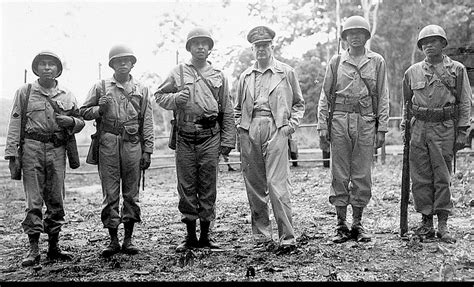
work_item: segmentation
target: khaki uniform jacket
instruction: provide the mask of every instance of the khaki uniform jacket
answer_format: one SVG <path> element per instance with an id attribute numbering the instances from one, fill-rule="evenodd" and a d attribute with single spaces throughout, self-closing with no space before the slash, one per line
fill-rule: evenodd
<path id="1" fill-rule="evenodd" d="M 277 128 L 287 125 L 291 127 L 291 132 L 295 131 L 299 125 L 300 121 L 303 117 L 305 109 L 305 104 L 295 70 L 290 66 L 273 58 L 273 66 L 271 67 L 272 75 L 269 87 L 263 87 L 268 94 L 268 99 L 272 115 Z M 253 74 L 253 70 L 255 66 L 251 66 L 244 71 L 239 78 L 235 110 L 235 123 L 245 130 L 249 129 L 254 107 L 255 91 L 255 78 Z"/>
<path id="2" fill-rule="evenodd" d="M 453 104 L 457 101 L 454 96 L 430 69 L 431 64 L 424 60 L 409 67 L 405 73 L 402 86 L 404 95 L 411 95 L 412 103 L 420 107 L 431 108 L 441 108 L 449 104 Z M 470 123 L 471 104 L 472 105 L 471 99 L 472 93 L 466 69 L 461 63 L 453 60 L 447 56 L 443 54 L 443 73 L 440 74 L 452 89 L 456 89 L 455 85 L 457 77 L 463 77 L 463 84 L 459 98 L 459 110 L 457 127 L 468 127 Z M 403 118 L 406 119 L 406 105 L 404 105 L 403 114 Z M 405 125 L 405 122 L 402 122 L 402 129 Z"/>
<path id="3" fill-rule="evenodd" d="M 113 76 L 109 79 L 105 80 L 106 93 L 112 95 L 113 100 L 106 112 L 102 117 L 102 121 L 115 122 L 119 124 L 123 124 L 127 133 L 137 131 L 142 137 L 143 148 L 142 152 L 146 152 L 152 154 L 154 149 L 154 139 L 153 114 L 148 88 L 144 86 L 131 77 L 129 84 L 132 90 L 128 96 L 125 95 L 125 88 Z M 100 117 L 99 110 L 98 99 L 97 95 L 101 93 L 102 89 L 102 83 L 100 80 L 91 88 L 84 103 L 80 109 L 81 114 L 85 120 L 93 120 Z M 146 105 L 143 116 L 143 128 L 139 131 L 138 124 L 129 125 L 126 123 L 137 121 L 140 113 L 142 109 L 142 105 Z M 136 110 L 135 106 L 130 102 L 135 100 L 140 110 Z"/>
<path id="4" fill-rule="evenodd" d="M 389 99 L 388 84 L 385 61 L 381 55 L 366 49 L 365 56 L 358 66 L 350 57 L 348 51 L 342 51 L 339 66 L 337 69 L 337 82 L 335 87 L 336 103 L 347 104 L 353 104 L 359 103 L 361 108 L 361 115 L 364 117 L 378 117 L 379 124 L 378 129 L 379 132 L 388 132 L 389 106 Z M 318 130 L 327 130 L 328 104 L 328 96 L 330 92 L 331 85 L 334 79 L 333 75 L 335 67 L 337 55 L 331 58 L 327 67 L 320 98 L 318 106 Z M 378 108 L 377 115 L 373 115 L 372 100 L 369 96 L 368 89 L 354 67 L 358 67 L 363 78 L 367 80 L 371 89 L 372 94 L 378 95 Z"/>
<path id="5" fill-rule="evenodd" d="M 202 117 L 218 116 L 219 110 L 218 103 L 207 86 L 194 70 L 191 66 L 191 61 L 183 64 L 183 79 L 184 83 L 181 83 L 180 70 L 179 65 L 174 68 L 169 75 L 154 94 L 157 103 L 163 108 L 167 110 L 172 110 L 177 112 L 178 123 L 182 124 L 179 119 L 188 118 L 188 122 L 193 119 L 196 120 Z M 221 109 L 223 116 L 222 125 L 220 126 L 221 146 L 234 148 L 236 140 L 234 123 L 233 106 L 230 96 L 228 81 L 221 71 L 211 66 L 211 67 L 202 73 L 212 88 L 219 92 Z M 190 95 L 188 102 L 184 108 L 178 108 L 175 101 L 182 86 L 189 89 Z"/>
<path id="6" fill-rule="evenodd" d="M 56 87 L 48 91 L 40 85 L 36 80 L 31 87 L 29 101 L 26 113 L 26 118 L 25 133 L 51 134 L 55 133 L 58 135 L 62 133 L 62 129 L 57 124 L 55 118 L 55 111 L 49 102 L 45 97 L 50 97 L 52 101 L 57 103 L 62 115 L 72 116 L 75 125 L 65 131 L 72 135 L 79 132 L 84 128 L 84 121 L 80 118 L 76 99 L 71 92 L 64 87 L 57 83 Z M 21 104 L 26 98 L 27 89 L 28 85 L 26 84 L 17 90 L 15 95 L 9 125 L 5 153 L 5 158 L 14 157 L 18 157 L 18 147 L 20 139 L 21 120 L 22 108 Z"/>

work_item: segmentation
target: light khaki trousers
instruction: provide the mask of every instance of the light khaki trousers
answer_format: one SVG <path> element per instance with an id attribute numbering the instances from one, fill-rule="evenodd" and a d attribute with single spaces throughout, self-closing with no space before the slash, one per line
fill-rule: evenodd
<path id="1" fill-rule="evenodd" d="M 272 229 L 269 214 L 268 200 L 270 199 L 278 229 L 279 243 L 283 245 L 296 244 L 295 235 L 292 222 L 292 213 L 290 197 L 289 165 L 288 156 L 288 136 L 281 133 L 280 129 L 277 129 L 274 121 L 272 117 L 254 117 L 248 131 L 240 129 L 242 171 L 245 183 L 251 211 L 252 230 L 256 241 L 264 241 L 272 239 Z"/>

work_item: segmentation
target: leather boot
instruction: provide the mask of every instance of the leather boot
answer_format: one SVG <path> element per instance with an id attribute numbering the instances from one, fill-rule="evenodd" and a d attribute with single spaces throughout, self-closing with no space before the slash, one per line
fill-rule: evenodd
<path id="1" fill-rule="evenodd" d="M 193 248 L 198 248 L 199 246 L 198 240 L 196 236 L 196 221 L 195 220 L 191 221 L 187 221 L 185 222 L 186 224 L 187 234 L 184 241 L 176 247 L 176 252 L 182 252 L 188 249 Z"/>
<path id="2" fill-rule="evenodd" d="M 35 265 L 39 263 L 40 261 L 39 244 L 39 240 L 40 234 L 38 233 L 34 233 L 36 234 L 28 234 L 29 244 L 30 246 L 28 254 L 24 260 L 23 258 L 22 265 L 22 266 L 26 267 Z"/>
<path id="3" fill-rule="evenodd" d="M 342 243 L 348 241 L 350 238 L 350 231 L 346 223 L 347 206 L 336 206 L 337 223 L 336 232 L 335 236 L 331 240 L 335 243 Z"/>
<path id="4" fill-rule="evenodd" d="M 127 222 L 125 223 L 124 224 L 124 238 L 122 246 L 122 251 L 127 254 L 134 255 L 139 253 L 139 249 L 132 243 L 132 239 L 134 224 L 134 222 Z"/>
<path id="5" fill-rule="evenodd" d="M 69 253 L 61 250 L 58 244 L 59 236 L 59 231 L 58 233 L 48 234 L 48 238 L 49 246 L 47 254 L 47 258 L 50 260 L 60 260 L 69 261 L 73 259 L 73 255 Z"/>
<path id="6" fill-rule="evenodd" d="M 110 242 L 108 246 L 102 251 L 102 256 L 105 257 L 109 257 L 115 254 L 120 252 L 120 246 L 118 238 L 118 229 L 116 228 L 108 228 L 109 233 L 110 237 Z"/>
<path id="7" fill-rule="evenodd" d="M 209 233 L 210 223 L 209 221 L 202 221 L 201 219 L 200 224 L 201 229 L 200 234 L 199 243 L 199 247 L 204 248 L 209 247 L 207 248 L 214 249 L 220 249 L 220 247 L 213 239 L 210 235 Z"/>
<path id="8" fill-rule="evenodd" d="M 415 230 L 415 234 L 419 236 L 423 236 L 426 238 L 434 238 L 435 234 L 435 231 L 433 225 L 433 215 L 428 215 L 422 214 L 422 220 L 418 228 Z"/>
<path id="9" fill-rule="evenodd" d="M 356 207 L 352 206 L 353 212 L 353 221 L 351 231 L 351 237 L 355 239 L 356 241 L 361 242 L 367 242 L 371 241 L 371 237 L 370 236 L 365 230 L 361 222 L 363 211 L 363 207 Z"/>
<path id="10" fill-rule="evenodd" d="M 437 214 L 438 220 L 438 230 L 436 234 L 442 241 L 449 243 L 455 243 L 456 239 L 451 235 L 448 229 L 447 223 L 448 217 L 449 216 L 447 212 L 441 212 Z"/>

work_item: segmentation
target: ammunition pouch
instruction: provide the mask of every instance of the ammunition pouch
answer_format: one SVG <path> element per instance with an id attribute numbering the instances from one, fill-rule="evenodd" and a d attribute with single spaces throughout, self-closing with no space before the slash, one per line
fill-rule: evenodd
<path id="1" fill-rule="evenodd" d="M 413 115 L 416 119 L 428 122 L 440 122 L 457 119 L 458 115 L 458 105 L 449 105 L 442 108 L 430 108 L 420 107 L 414 104 L 412 110 Z"/>

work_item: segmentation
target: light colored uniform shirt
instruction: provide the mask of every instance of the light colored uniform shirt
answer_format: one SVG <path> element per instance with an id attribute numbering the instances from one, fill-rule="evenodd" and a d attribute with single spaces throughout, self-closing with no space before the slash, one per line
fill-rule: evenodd
<path id="1" fill-rule="evenodd" d="M 127 126 L 127 132 L 133 130 L 141 134 L 143 142 L 143 151 L 149 153 L 153 153 L 154 147 L 154 139 L 153 116 L 151 101 L 148 95 L 148 88 L 139 83 L 130 74 L 130 80 L 123 84 L 117 81 L 112 77 L 109 79 L 105 80 L 106 93 L 112 97 L 112 102 L 108 104 L 109 107 L 104 115 L 102 115 L 102 120 L 111 123 L 115 122 L 121 125 Z M 81 113 L 85 120 L 92 120 L 101 117 L 99 113 L 98 99 L 97 95 L 102 91 L 102 84 L 100 80 L 91 88 L 84 103 L 81 108 Z M 139 130 L 139 124 L 138 120 L 142 109 L 142 105 L 146 105 L 144 109 L 142 130 Z M 134 106 L 131 101 L 135 101 L 137 107 Z M 135 123 L 132 125 L 127 125 L 131 122 Z"/>
<path id="2" fill-rule="evenodd" d="M 355 63 L 346 50 L 341 53 L 340 63 L 337 72 L 337 80 L 335 88 L 336 99 L 336 103 L 353 105 L 359 102 L 361 109 L 361 114 L 365 116 L 374 117 L 378 117 L 379 122 L 378 131 L 383 132 L 388 132 L 389 104 L 388 82 L 386 71 L 386 63 L 382 56 L 372 51 L 366 49 L 365 54 L 359 63 Z M 327 67 L 318 107 L 318 130 L 327 130 L 328 104 L 328 97 L 333 79 L 333 65 L 335 67 L 336 55 L 330 61 Z M 355 66 L 359 69 L 363 78 L 367 80 L 373 94 L 377 94 L 378 106 L 377 115 L 373 115 L 372 100 L 369 96 L 369 92 L 364 82 L 356 71 Z"/>
<path id="3" fill-rule="evenodd" d="M 449 104 L 453 104 L 457 101 L 454 96 L 450 91 L 431 70 L 432 64 L 428 63 L 426 59 L 413 65 L 405 72 L 404 80 L 405 84 L 413 93 L 412 102 L 415 105 L 427 108 L 441 108 Z M 463 77 L 463 85 L 461 89 L 461 95 L 459 95 L 459 112 L 458 127 L 464 127 L 469 126 L 469 120 L 471 109 L 471 99 L 472 93 L 467 73 L 465 68 L 461 63 L 454 61 L 444 54 L 442 63 L 435 66 L 437 71 L 444 80 L 452 89 L 456 89 L 456 76 Z M 404 106 L 404 119 L 406 111 Z"/>
<path id="4" fill-rule="evenodd" d="M 68 133 L 73 134 L 81 131 L 84 126 L 84 121 L 78 117 L 78 107 L 76 99 L 71 92 L 58 83 L 55 87 L 48 89 L 41 86 L 38 81 L 32 83 L 28 105 L 26 113 L 26 118 L 25 133 L 54 134 L 52 133 L 60 134 L 63 129 L 56 124 L 55 112 L 46 97 L 49 97 L 52 101 L 56 103 L 63 115 L 73 116 L 74 124 L 73 129 L 68 129 Z M 26 84 L 16 91 L 9 126 L 9 131 L 7 138 L 5 153 L 5 157 L 14 156 L 18 156 L 17 149 L 20 140 L 21 118 L 22 110 L 21 99 L 25 99 L 27 90 Z"/>
<path id="5" fill-rule="evenodd" d="M 269 93 L 265 92 L 268 88 L 270 83 L 272 71 L 270 66 L 265 71 L 261 72 L 255 66 L 253 71 L 255 78 L 255 92 L 254 107 L 254 111 L 270 111 L 270 107 L 269 103 L 268 98 Z"/>

